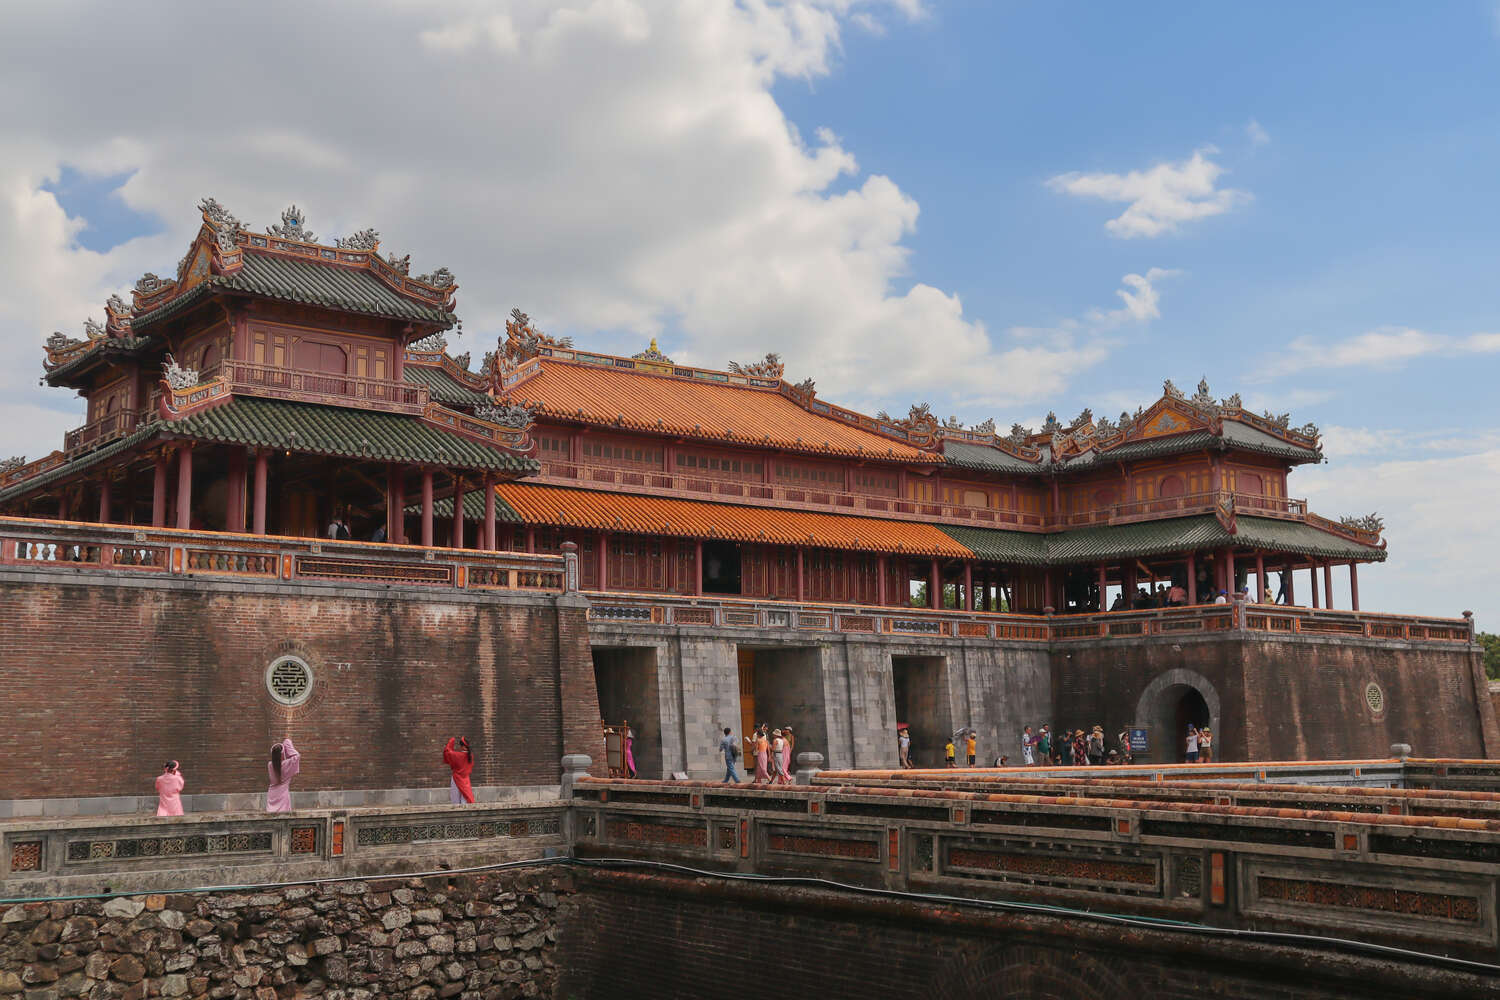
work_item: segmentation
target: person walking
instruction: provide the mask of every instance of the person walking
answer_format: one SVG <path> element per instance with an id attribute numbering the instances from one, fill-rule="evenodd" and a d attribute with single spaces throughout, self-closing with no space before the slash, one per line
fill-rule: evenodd
<path id="1" fill-rule="evenodd" d="M 450 803 L 455 805 L 467 803 L 471 804 L 475 801 L 470 780 L 473 767 L 473 755 L 466 737 L 458 736 L 448 740 L 443 752 L 443 760 L 451 769 L 450 790 Z"/>
<path id="2" fill-rule="evenodd" d="M 1185 747 L 1185 758 L 1188 763 L 1197 763 L 1199 754 L 1199 732 L 1194 724 L 1188 723 Z"/>
<path id="3" fill-rule="evenodd" d="M 300 755 L 289 736 L 271 747 L 270 758 L 267 765 L 269 782 L 266 801 L 267 812 L 286 812 L 292 809 L 290 782 L 300 771 Z"/>
<path id="4" fill-rule="evenodd" d="M 784 784 L 788 782 L 784 769 L 784 761 L 785 741 L 779 728 L 773 731 L 770 747 L 771 761 L 771 784 Z"/>
<path id="5" fill-rule="evenodd" d="M 1095 725 L 1088 737 L 1087 752 L 1089 763 L 1095 766 L 1103 765 L 1105 757 L 1105 741 L 1102 726 Z"/>
<path id="6" fill-rule="evenodd" d="M 784 747 L 782 757 L 782 765 L 783 771 L 787 778 L 788 783 L 792 782 L 794 755 L 795 737 L 791 726 L 785 726 L 783 730 Z"/>
<path id="7" fill-rule="evenodd" d="M 719 746 L 724 758 L 726 770 L 724 782 L 740 783 L 740 778 L 734 765 L 739 753 L 738 744 L 732 736 L 732 730 L 725 726 Z"/>
<path id="8" fill-rule="evenodd" d="M 1087 744 L 1083 729 L 1076 729 L 1074 733 L 1071 746 L 1072 762 L 1074 766 L 1084 766 L 1088 765 Z"/>
<path id="9" fill-rule="evenodd" d="M 157 816 L 180 816 L 184 813 L 180 797 L 182 791 L 185 786 L 185 778 L 180 769 L 179 763 L 176 759 L 165 762 L 162 773 L 155 778 L 155 786 L 158 796 Z"/>
<path id="10" fill-rule="evenodd" d="M 1052 737 L 1048 724 L 1043 724 L 1038 735 L 1036 743 L 1043 763 L 1047 764 L 1052 762 Z"/>
<path id="11" fill-rule="evenodd" d="M 753 783 L 771 782 L 768 770 L 768 756 L 770 748 L 770 744 L 767 736 L 764 722 L 754 736 L 753 751 L 756 761 L 756 771 Z"/>
<path id="12" fill-rule="evenodd" d="M 1022 733 L 1021 744 L 1024 764 L 1030 766 L 1035 765 L 1034 750 L 1034 740 L 1031 728 L 1030 726 L 1025 726 Z"/>
<path id="13" fill-rule="evenodd" d="M 975 730 L 971 728 L 967 732 L 965 740 L 967 759 L 968 757 L 968 765 L 971 769 L 976 766 L 977 756 L 977 734 Z"/>
<path id="14" fill-rule="evenodd" d="M 903 728 L 898 731 L 898 744 L 900 767 L 908 769 L 914 767 L 910 755 L 911 738 L 909 729 Z"/>

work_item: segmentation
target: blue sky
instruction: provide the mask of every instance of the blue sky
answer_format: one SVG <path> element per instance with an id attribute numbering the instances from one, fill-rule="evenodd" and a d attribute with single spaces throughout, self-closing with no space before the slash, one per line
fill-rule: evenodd
<path id="1" fill-rule="evenodd" d="M 1392 560 L 1360 578 L 1366 608 L 1500 618 L 1500 529 L 1485 516 L 1500 488 L 1500 319 L 1495 277 L 1500 256 L 1500 5 L 1476 2 L 1418 5 L 989 3 L 927 0 L 516 0 L 425 9 L 396 1 L 192 9 L 170 30 L 144 25 L 123 7 L 79 1 L 0 13 L 0 86 L 36 96 L 0 113 L 0 363 L 11 401 L 0 406 L 0 448 L 37 455 L 79 417 L 79 401 L 35 388 L 37 344 L 53 328 L 72 333 L 145 270 L 168 273 L 198 224 L 193 204 L 212 194 L 257 229 L 295 200 L 325 237 L 373 225 L 421 271 L 446 263 L 459 275 L 464 351 L 488 349 L 512 304 L 593 348 L 634 352 L 652 335 L 677 359 L 716 367 L 779 350 L 792 378 L 815 377 L 826 399 L 899 412 L 920 399 L 967 422 L 1038 423 L 1048 411 L 1112 415 L 1156 399 L 1165 377 L 1188 390 L 1204 375 L 1213 389 L 1321 426 L 1330 463 L 1294 474 L 1292 492 L 1329 516 L 1378 511 L 1387 517 Z M 258 60 L 253 83 L 185 88 L 205 37 L 233 37 Z M 51 55 L 74 45 L 80 17 L 113 41 L 59 80 Z M 380 79 L 334 71 L 381 65 Z"/>

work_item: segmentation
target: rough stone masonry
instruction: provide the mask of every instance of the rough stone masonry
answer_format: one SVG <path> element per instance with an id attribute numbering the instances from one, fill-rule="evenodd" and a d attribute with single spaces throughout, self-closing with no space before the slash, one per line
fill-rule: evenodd
<path id="1" fill-rule="evenodd" d="M 418 1000 L 453 997 L 490 999 L 552 996 L 558 971 L 555 956 L 558 922 L 572 907 L 573 883 L 569 872 L 550 869 L 416 878 L 332 882 L 247 893 L 222 892 L 154 895 L 28 903 L 11 906 L 0 915 L 0 996 L 22 1000 L 141 1000 L 155 996 L 218 1000 L 282 1000 L 316 996 L 339 1000 L 400 996 Z"/>

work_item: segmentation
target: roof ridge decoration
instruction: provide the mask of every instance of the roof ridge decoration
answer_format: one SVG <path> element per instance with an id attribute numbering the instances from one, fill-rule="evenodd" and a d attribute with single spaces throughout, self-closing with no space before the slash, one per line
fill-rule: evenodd
<path id="1" fill-rule="evenodd" d="M 379 232 L 372 228 L 366 228 L 358 231 L 347 237 L 335 240 L 335 248 L 361 251 L 375 251 L 379 244 Z"/>
<path id="2" fill-rule="evenodd" d="M 181 391 L 197 385 L 201 379 L 198 371 L 180 366 L 172 354 L 168 353 L 165 357 L 164 374 L 164 379 L 173 390 Z"/>
<path id="3" fill-rule="evenodd" d="M 306 228 L 306 215 L 293 204 L 281 212 L 281 223 L 267 227 L 266 234 L 282 239 L 308 243 L 318 243 L 316 234 Z"/>
<path id="4" fill-rule="evenodd" d="M 727 370 L 732 373 L 750 378 L 782 379 L 784 375 L 784 365 L 779 354 L 774 352 L 768 352 L 762 361 L 743 366 L 736 362 L 732 361 L 728 363 Z"/>
<path id="5" fill-rule="evenodd" d="M 675 364 L 671 358 L 667 356 L 658 349 L 656 337 L 652 337 L 646 350 L 633 355 L 632 360 L 655 362 L 666 364 Z"/>

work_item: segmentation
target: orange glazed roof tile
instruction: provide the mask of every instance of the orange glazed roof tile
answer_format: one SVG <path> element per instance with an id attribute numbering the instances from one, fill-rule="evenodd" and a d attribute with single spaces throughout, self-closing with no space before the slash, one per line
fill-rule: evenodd
<path id="1" fill-rule="evenodd" d="M 943 457 L 850 425 L 839 419 L 817 415 L 775 391 L 601 367 L 543 358 L 540 373 L 516 386 L 508 395 L 537 403 L 541 415 L 633 431 L 721 441 L 802 453 L 909 463 L 943 463 Z"/>
<path id="2" fill-rule="evenodd" d="M 974 552 L 931 525 L 843 515 L 781 510 L 699 501 L 642 496 L 509 482 L 496 486 L 497 495 L 526 522 L 606 531 L 771 544 L 798 545 L 847 550 L 968 558 L 974 558 Z"/>

